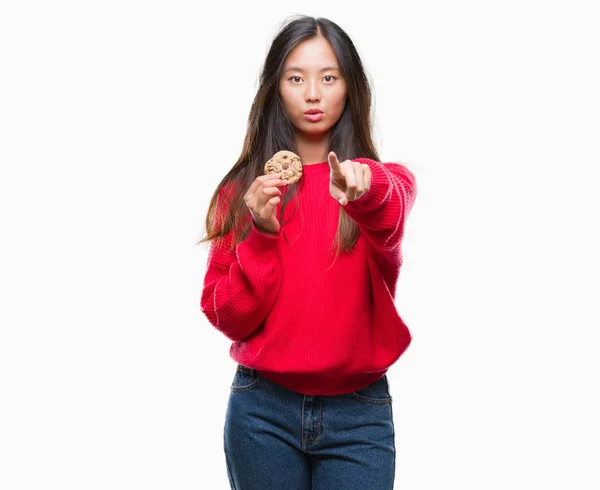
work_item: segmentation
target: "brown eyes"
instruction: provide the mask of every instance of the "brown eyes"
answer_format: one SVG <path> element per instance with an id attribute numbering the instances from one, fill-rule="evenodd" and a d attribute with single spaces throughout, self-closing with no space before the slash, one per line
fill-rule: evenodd
<path id="1" fill-rule="evenodd" d="M 337 79 L 337 77 L 329 75 L 322 78 L 327 79 L 325 78 L 333 79 Z M 288 79 L 290 81 L 295 79 L 299 79 L 302 77 L 297 76 L 293 76 Z"/>

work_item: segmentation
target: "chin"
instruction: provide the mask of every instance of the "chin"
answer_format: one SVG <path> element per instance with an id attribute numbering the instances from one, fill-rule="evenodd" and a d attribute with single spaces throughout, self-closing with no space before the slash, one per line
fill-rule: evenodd
<path id="1" fill-rule="evenodd" d="M 322 133 L 327 132 L 331 129 L 331 126 L 327 124 L 320 124 L 320 122 L 312 123 L 307 121 L 303 121 L 297 128 L 298 130 L 307 134 L 318 134 Z"/>

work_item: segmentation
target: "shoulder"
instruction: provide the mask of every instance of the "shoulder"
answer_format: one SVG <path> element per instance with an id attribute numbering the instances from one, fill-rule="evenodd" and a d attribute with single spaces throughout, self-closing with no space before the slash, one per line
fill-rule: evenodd
<path id="1" fill-rule="evenodd" d="M 400 162 L 388 162 L 384 164 L 388 170 L 404 180 L 408 183 L 412 185 L 416 185 L 416 178 L 414 173 L 409 169 L 408 164 Z"/>
<path id="2" fill-rule="evenodd" d="M 411 186 L 416 186 L 416 179 L 415 175 L 409 168 L 408 164 L 403 162 L 381 162 L 368 158 L 359 157 L 352 160 L 362 163 L 367 164 L 370 166 L 376 165 L 380 165 L 384 167 L 387 171 L 391 172 L 395 176 L 401 178 L 405 183 Z"/>
<path id="3" fill-rule="evenodd" d="M 239 187 L 239 182 L 236 180 L 231 179 L 231 180 L 226 181 L 222 184 L 218 194 L 219 200 L 223 202 L 228 203 L 232 200 L 235 194 Z"/>

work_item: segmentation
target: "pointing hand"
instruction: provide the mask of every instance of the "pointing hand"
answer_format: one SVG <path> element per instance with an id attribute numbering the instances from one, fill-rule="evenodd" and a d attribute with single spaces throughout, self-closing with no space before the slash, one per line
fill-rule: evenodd
<path id="1" fill-rule="evenodd" d="M 350 160 L 346 160 L 340 163 L 335 152 L 330 151 L 328 155 L 328 159 L 330 170 L 330 193 L 332 197 L 344 205 L 359 198 L 369 190 L 371 183 L 371 171 L 368 165 Z"/>

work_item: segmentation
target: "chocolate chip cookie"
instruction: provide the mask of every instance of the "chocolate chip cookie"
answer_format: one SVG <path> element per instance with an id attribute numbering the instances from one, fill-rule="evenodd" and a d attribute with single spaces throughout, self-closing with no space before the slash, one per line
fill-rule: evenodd
<path id="1" fill-rule="evenodd" d="M 265 164 L 264 170 L 265 174 L 281 173 L 281 179 L 286 180 L 290 184 L 297 182 L 300 178 L 302 174 L 302 164 L 299 156 L 290 151 L 283 150 L 274 154 L 272 158 Z"/>

